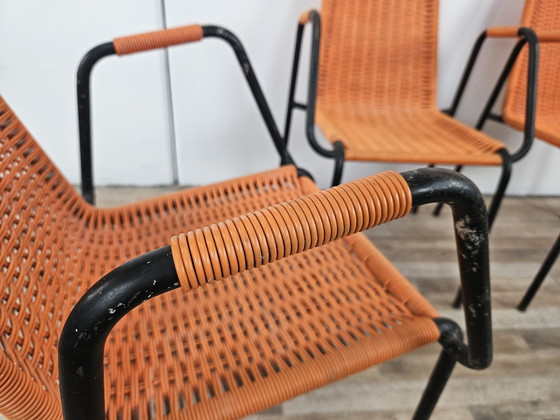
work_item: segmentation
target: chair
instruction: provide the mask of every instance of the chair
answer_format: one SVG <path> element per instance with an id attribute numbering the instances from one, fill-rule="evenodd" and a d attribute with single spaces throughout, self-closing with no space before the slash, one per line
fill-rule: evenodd
<path id="1" fill-rule="evenodd" d="M 443 349 L 414 418 L 428 418 L 456 362 L 481 370 L 491 363 L 492 345 L 486 211 L 477 187 L 460 174 L 441 169 L 383 173 L 319 192 L 312 180 L 292 164 L 274 170 L 112 209 L 96 208 L 85 201 L 63 177 L 2 98 L 0 103 L 0 217 L 2 280 L 0 307 L 0 413 L 12 419 L 77 419 L 234 418 L 252 413 L 438 339 Z M 439 317 L 436 311 L 359 231 L 406 215 L 411 207 L 435 201 L 448 202 L 453 210 L 465 309 L 468 344 L 463 341 L 461 330 L 453 321 Z M 263 110 L 269 111 L 242 47 L 234 35 L 223 28 L 192 26 L 121 38 L 92 50 L 98 53 L 139 51 L 218 36 L 233 45 Z M 291 159 L 280 144 L 276 144 L 284 159 Z"/>
<path id="2" fill-rule="evenodd" d="M 496 193 L 489 209 L 489 223 L 491 228 L 509 180 L 511 163 L 520 159 L 530 147 L 533 137 L 531 124 L 526 127 L 523 145 L 518 151 L 511 153 L 504 144 L 479 131 L 481 125 L 473 129 L 453 118 L 467 81 L 460 85 L 452 107 L 444 112 L 436 108 L 436 56 L 438 0 L 422 0 L 411 2 L 407 0 L 384 1 L 380 0 L 323 0 L 321 13 L 314 10 L 306 12 L 301 16 L 298 26 L 284 137 L 287 144 L 294 109 L 303 109 L 306 113 L 306 134 L 311 147 L 322 156 L 335 160 L 332 185 L 340 183 L 344 161 L 371 161 L 428 164 L 454 164 L 459 171 L 463 165 L 478 165 L 501 166 L 502 170 Z M 312 42 L 307 105 L 294 100 L 304 26 L 312 22 Z M 316 123 L 333 147 L 327 149 L 317 141 L 314 130 Z M 530 99 L 524 115 L 532 122 L 534 114 L 534 92 L 530 89 L 527 94 Z M 533 45 L 533 40 L 523 28 L 521 35 Z M 531 54 L 536 55 L 536 48 L 531 47 Z M 533 77 L 535 69 L 531 67 L 529 73 Z"/>
<path id="3" fill-rule="evenodd" d="M 480 35 L 470 61 L 473 63 L 483 42 L 486 37 L 506 37 L 519 39 L 511 54 L 510 58 L 478 123 L 479 128 L 489 119 L 506 124 L 517 130 L 533 130 L 538 138 L 554 146 L 560 147 L 560 77 L 558 71 L 560 60 L 560 4 L 553 0 L 526 0 L 525 6 L 520 26 L 490 28 Z M 553 245 L 535 278 L 517 308 L 521 311 L 525 311 L 560 253 L 560 235 Z M 536 118 L 532 127 L 524 122 L 533 120 L 527 119 L 524 110 L 526 106 L 525 92 L 527 91 L 527 64 L 537 68 L 538 61 L 538 88 L 536 92 Z M 510 75 L 501 116 L 492 113 L 492 108 L 509 75 Z M 530 57 L 523 47 L 527 41 L 528 36 L 539 49 L 538 57 Z M 468 79 L 472 65 L 465 73 L 464 82 Z"/>

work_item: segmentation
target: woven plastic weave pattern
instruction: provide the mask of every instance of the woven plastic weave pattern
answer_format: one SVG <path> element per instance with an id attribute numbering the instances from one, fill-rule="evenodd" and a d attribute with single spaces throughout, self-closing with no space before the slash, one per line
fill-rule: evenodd
<path id="1" fill-rule="evenodd" d="M 321 12 L 322 32 L 317 101 L 317 123 L 330 142 L 340 140 L 345 145 L 346 159 L 426 163 L 456 163 L 482 165 L 500 165 L 501 159 L 495 152 L 504 145 L 439 112 L 435 102 L 438 12 L 438 2 L 434 0 L 343 0 L 324 0 Z"/>
<path id="2" fill-rule="evenodd" d="M 105 392 L 108 419 L 196 418 L 233 418 L 252 413 L 437 339 L 439 334 L 431 318 L 438 315 L 432 307 L 362 235 L 355 235 L 190 291 L 176 290 L 144 303 L 118 324 L 107 340 L 105 364 Z M 63 324 L 72 306 L 89 286 L 114 267 L 138 255 L 167 244 L 174 233 L 190 231 L 318 190 L 308 178 L 298 178 L 293 166 L 202 188 L 197 188 L 132 205 L 109 209 L 98 209 L 87 205 L 57 170 L 5 103 L 0 99 L 0 200 L 2 285 L 0 295 L 0 414 L 16 419 L 61 418 L 57 378 L 57 341 Z"/>
<path id="3" fill-rule="evenodd" d="M 560 59 L 560 43 L 556 42 L 540 43 L 538 78 L 537 103 L 536 123 L 535 130 L 537 137 L 552 144 L 560 147 L 560 74 L 558 70 Z M 525 113 L 528 53 L 525 47 L 512 72 L 508 86 L 503 111 L 504 120 L 510 125 L 522 131 L 525 124 Z M 560 2 L 553 0 L 526 0 L 522 21 L 522 25 L 531 28 L 537 32 L 560 30 Z"/>

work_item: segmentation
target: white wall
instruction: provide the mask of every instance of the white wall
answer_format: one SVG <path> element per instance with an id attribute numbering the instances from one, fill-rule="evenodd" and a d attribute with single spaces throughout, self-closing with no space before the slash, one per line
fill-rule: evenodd
<path id="1" fill-rule="evenodd" d="M 0 92 L 28 128 L 72 182 L 79 183 L 79 155 L 78 151 L 76 97 L 76 69 L 83 55 L 91 48 L 120 35 L 162 28 L 161 0 L 80 0 L 59 0 L 52 2 L 37 0 L 0 1 Z M 104 59 L 94 70 L 92 79 L 94 152 L 95 181 L 99 184 L 166 184 L 172 181 L 170 164 L 169 113 L 165 80 L 164 52 L 159 52 L 121 58 L 115 56 Z"/>
<path id="2" fill-rule="evenodd" d="M 71 180 L 78 182 L 77 135 L 74 90 L 74 72 L 81 55 L 91 47 L 119 35 L 163 27 L 161 0 L 113 2 L 107 0 L 92 2 L 58 1 L 56 9 L 37 0 L 0 3 L 0 37 L 11 41 L 0 43 L 0 91 Z M 279 162 L 274 149 L 231 52 L 222 41 L 205 39 L 202 43 L 169 49 L 170 81 L 172 88 L 174 131 L 177 138 L 179 181 L 184 184 L 202 184 L 273 167 Z M 102 184 L 159 184 L 171 182 L 170 121 L 166 83 L 165 56 L 156 52 L 131 57 L 105 59 L 94 72 L 95 182 Z M 219 24 L 229 28 L 243 40 L 281 130 L 284 121 L 296 21 L 301 11 L 321 5 L 319 0 L 282 1 L 246 0 L 230 1 L 164 0 L 168 27 L 192 23 Z M 473 42 L 478 34 L 487 26 L 519 23 L 523 0 L 440 0 L 438 103 L 442 108 L 448 106 Z M 509 192 L 517 194 L 560 194 L 560 150 L 538 141 L 528 158 L 515 165 Z M 473 124 L 512 43 L 506 40 L 488 41 L 458 116 L 469 124 Z M 322 186 L 328 186 L 333 163 L 312 153 L 303 136 L 304 115 L 297 111 L 293 124 L 290 149 L 298 162 L 313 173 Z M 348 180 L 390 168 L 402 170 L 413 166 L 349 162 L 346 166 L 344 179 Z M 466 172 L 486 192 L 493 191 L 498 171 L 494 168 L 468 168 Z M 514 148 L 521 140 L 520 133 L 490 122 L 485 130 Z M 307 62 L 304 62 L 298 92 L 304 100 Z"/>

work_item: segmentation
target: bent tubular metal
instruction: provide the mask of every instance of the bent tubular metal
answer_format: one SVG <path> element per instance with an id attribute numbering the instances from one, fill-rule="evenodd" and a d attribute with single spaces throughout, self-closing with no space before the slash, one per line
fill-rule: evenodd
<path id="1" fill-rule="evenodd" d="M 345 155 L 343 144 L 339 141 L 333 143 L 333 149 L 327 149 L 320 145 L 315 135 L 315 116 L 317 89 L 318 80 L 321 31 L 321 19 L 319 13 L 315 10 L 311 10 L 302 15 L 298 24 L 296 36 L 296 40 L 288 102 L 284 133 L 284 139 L 285 147 L 287 148 L 292 120 L 293 110 L 298 109 L 306 111 L 306 136 L 312 148 L 320 155 L 335 160 L 332 180 L 331 185 L 335 186 L 341 183 Z M 295 92 L 301 52 L 301 45 L 305 26 L 309 21 L 312 25 L 312 35 L 310 57 L 310 68 L 309 73 L 307 102 L 306 106 L 295 101 Z"/>
<path id="2" fill-rule="evenodd" d="M 93 172 L 92 163 L 91 106 L 90 81 L 93 68 L 98 61 L 105 57 L 112 55 L 125 55 L 199 41 L 205 38 L 219 38 L 228 43 L 233 49 L 242 71 L 251 90 L 276 149 L 280 156 L 282 165 L 294 163 L 286 148 L 247 54 L 238 38 L 227 29 L 217 26 L 210 26 L 190 25 L 186 26 L 118 38 L 111 42 L 102 44 L 90 50 L 84 57 L 79 66 L 77 74 L 77 91 L 82 189 L 82 195 L 90 204 L 94 204 Z"/>
<path id="3" fill-rule="evenodd" d="M 543 263 L 528 289 L 520 302 L 516 308 L 520 311 L 525 311 L 528 307 L 533 298 L 542 284 L 547 275 L 557 259 L 560 253 L 560 235 L 559 235 L 546 257 Z"/>
<path id="4" fill-rule="evenodd" d="M 512 164 L 525 156 L 529 151 L 534 140 L 535 130 L 537 91 L 537 81 L 539 54 L 539 42 L 536 34 L 531 28 L 521 27 L 517 30 L 518 41 L 513 48 L 507 61 L 475 126 L 477 130 L 482 130 L 485 124 L 489 119 L 504 124 L 503 116 L 492 114 L 492 109 L 508 78 L 524 46 L 528 43 L 529 51 L 527 78 L 527 85 L 524 135 L 522 143 L 518 150 L 512 153 L 503 148 L 498 151 L 502 158 L 502 172 L 488 212 L 489 222 L 489 229 L 491 229 L 495 220 L 509 182 Z M 450 112 L 453 116 L 456 111 L 484 42 L 489 36 L 486 30 L 479 37 L 473 48 L 459 86 L 454 98 Z M 461 293 L 459 289 L 452 304 L 455 309 L 461 305 Z M 439 214 L 440 206 L 434 211 Z"/>
<path id="5" fill-rule="evenodd" d="M 492 362 L 492 346 L 487 219 L 483 200 L 475 185 L 462 175 L 442 169 L 421 169 L 400 174 L 390 173 L 377 175 L 271 207 L 261 212 L 298 208 L 298 204 L 336 194 L 361 182 L 375 182 L 389 176 L 410 192 L 412 200 L 407 209 L 381 214 L 356 209 L 354 202 L 345 209 L 353 222 L 342 228 L 329 227 L 329 235 L 319 232 L 311 241 L 300 238 L 293 230 L 292 247 L 276 248 L 275 242 L 270 242 L 268 249 L 278 250 L 256 258 L 240 258 L 239 253 L 251 254 L 242 239 L 227 251 L 219 251 L 220 261 L 224 258 L 246 262 L 236 267 L 238 272 L 295 254 L 385 222 L 391 219 L 404 216 L 410 207 L 442 201 L 451 206 L 453 214 L 466 322 L 467 344 L 462 339 L 461 329 L 452 321 L 439 318 L 434 320 L 440 332 L 439 340 L 443 347 L 442 354 L 416 412 L 415 418 L 428 418 L 456 362 L 474 369 L 483 369 Z M 141 256 L 115 269 L 92 287 L 77 304 L 65 323 L 59 345 L 59 362 L 60 384 L 64 416 L 68 419 L 104 419 L 103 353 L 106 338 L 115 324 L 135 307 L 158 295 L 182 286 L 187 290 L 236 272 L 221 272 L 210 278 L 203 265 L 210 266 L 212 252 L 203 252 L 195 259 L 181 250 L 188 241 L 195 240 L 196 233 L 190 232 L 172 240 L 171 245 Z M 385 193 L 370 189 L 371 195 L 358 206 L 373 207 L 377 199 L 383 198 Z M 315 226 L 312 214 L 300 214 L 295 218 L 308 226 Z M 223 223 L 201 229 L 205 235 L 231 223 L 227 221 Z M 239 219 L 248 221 L 259 216 L 256 211 Z M 275 241 L 271 235 L 266 241 Z"/>

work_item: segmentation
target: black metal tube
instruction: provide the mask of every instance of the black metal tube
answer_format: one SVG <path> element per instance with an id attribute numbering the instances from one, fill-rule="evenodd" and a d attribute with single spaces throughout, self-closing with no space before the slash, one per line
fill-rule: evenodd
<path id="1" fill-rule="evenodd" d="M 438 217 L 440 214 L 443 207 L 443 203 L 438 203 L 432 214 L 434 216 Z M 463 168 L 463 165 L 456 165 L 454 169 L 454 171 L 459 172 L 461 172 Z M 432 166 L 433 168 L 433 165 Z"/>
<path id="2" fill-rule="evenodd" d="M 528 42 L 529 48 L 529 53 L 527 81 L 527 91 L 525 117 L 524 136 L 522 144 L 518 150 L 510 154 L 512 162 L 518 161 L 527 154 L 531 147 L 534 137 L 536 111 L 537 89 L 538 62 L 539 58 L 539 44 L 538 37 L 531 28 L 521 27 L 518 32 L 520 39 L 514 47 L 502 72 L 492 92 L 476 125 L 477 129 L 481 130 L 486 122 L 490 117 L 492 109 L 524 45 Z"/>
<path id="3" fill-rule="evenodd" d="M 334 151 L 334 157 L 335 161 L 332 181 L 331 186 L 335 186 L 339 185 L 342 179 L 343 170 L 345 157 L 345 153 L 343 145 L 341 141 L 337 141 L 333 143 Z"/>
<path id="4" fill-rule="evenodd" d="M 559 235 L 544 261 L 533 281 L 519 304 L 516 308 L 520 311 L 525 311 L 535 295 L 538 290 L 542 284 L 548 273 L 554 264 L 558 257 L 560 252 L 560 235 Z"/>
<path id="5" fill-rule="evenodd" d="M 475 369 L 486 368 L 492 361 L 492 341 L 488 233 L 487 216 L 484 201 L 476 185 L 466 177 L 453 171 L 442 169 L 419 169 L 402 173 L 411 190 L 413 206 L 437 202 L 443 202 L 451 207 L 453 215 L 464 310 L 468 343 L 463 355 L 457 355 L 459 363 Z"/>
<path id="6" fill-rule="evenodd" d="M 124 315 L 145 301 L 165 292 L 179 287 L 179 280 L 176 274 L 171 254 L 171 248 L 167 246 L 139 257 L 115 269 L 89 289 L 76 305 L 66 321 L 59 341 L 59 373 L 62 404 L 64 418 L 72 420 L 105 420 L 103 369 L 103 357 L 105 341 L 112 328 Z"/>
<path id="7" fill-rule="evenodd" d="M 85 200 L 90 204 L 94 204 L 95 200 L 93 186 L 93 173 L 91 143 L 91 103 L 90 82 L 92 69 L 97 62 L 104 57 L 115 54 L 113 43 L 109 42 L 95 47 L 84 56 L 79 65 L 77 73 L 77 92 L 78 114 L 81 173 L 82 193 Z"/>
<path id="8" fill-rule="evenodd" d="M 226 29 L 218 26 L 206 25 L 201 27 L 203 28 L 203 34 L 205 38 L 214 37 L 219 38 L 225 41 L 232 47 L 260 111 L 276 148 L 281 158 L 281 164 L 293 164 L 294 161 L 287 151 L 284 141 L 279 131 L 254 71 L 249 59 L 240 41 L 233 33 Z"/>
<path id="9" fill-rule="evenodd" d="M 488 220 L 489 230 L 491 230 L 496 218 L 499 209 L 507 188 L 511 174 L 512 158 L 506 149 L 501 149 L 496 152 L 501 155 L 502 159 L 502 170 L 500 178 L 498 184 L 496 192 L 493 198 L 488 211 Z"/>
<path id="10" fill-rule="evenodd" d="M 109 42 L 95 47 L 86 54 L 80 63 L 77 74 L 78 110 L 80 146 L 82 186 L 82 193 L 86 201 L 94 205 L 93 177 L 91 144 L 92 140 L 91 131 L 91 102 L 90 85 L 91 73 L 94 66 L 101 58 L 115 53 L 113 43 Z M 203 26 L 204 37 L 218 37 L 228 42 L 233 49 L 256 101 L 259 109 L 276 148 L 281 158 L 281 164 L 295 164 L 288 152 L 252 67 L 248 57 L 241 43 L 235 35 L 226 29 L 216 26 Z"/>
<path id="11" fill-rule="evenodd" d="M 445 111 L 449 116 L 454 116 L 457 110 L 463 95 L 465 89 L 477 59 L 482 46 L 487 36 L 485 31 L 479 35 L 473 47 L 467 64 L 464 71 L 459 85 L 456 92 L 451 106 L 449 110 Z"/>
<path id="12" fill-rule="evenodd" d="M 448 380 L 451 375 L 456 364 L 456 359 L 443 348 L 433 370 L 428 383 L 424 391 L 421 399 L 416 409 L 412 418 L 414 420 L 422 420 L 429 419 L 439 399 Z"/>
<path id="13" fill-rule="evenodd" d="M 515 45 L 503 69 L 498 80 L 495 85 L 475 126 L 476 129 L 481 130 L 484 126 L 501 91 L 523 47 L 527 42 L 526 38 L 522 38 Z"/>
<path id="14" fill-rule="evenodd" d="M 526 155 L 530 149 L 534 139 L 536 115 L 537 87 L 538 77 L 539 47 L 539 42 L 536 33 L 530 28 L 523 27 L 519 29 L 519 35 L 528 40 L 529 48 L 529 58 L 528 63 L 527 86 L 526 111 L 523 143 L 517 151 L 511 154 L 512 163 L 517 161 Z"/>
<path id="15" fill-rule="evenodd" d="M 318 80 L 319 60 L 321 32 L 321 19 L 319 13 L 314 10 L 309 13 L 309 17 L 312 24 L 312 33 L 310 65 L 310 69 L 308 85 L 308 97 L 306 119 L 306 132 L 308 140 L 315 151 L 320 154 L 326 157 L 335 157 L 335 151 L 323 148 L 318 142 L 315 136 L 315 120 L 316 100 Z"/>
<path id="16" fill-rule="evenodd" d="M 504 120 L 502 115 L 494 114 L 495 113 L 491 113 L 488 115 L 488 119 L 491 120 L 501 123 L 504 123 Z"/>
<path id="17" fill-rule="evenodd" d="M 301 46 L 303 35 L 304 25 L 300 23 L 297 28 L 296 39 L 293 61 L 291 78 L 289 91 L 284 133 L 284 143 L 287 148 L 288 143 L 294 107 L 301 109 L 302 104 L 295 103 L 295 93 L 297 82 L 297 78 L 300 58 Z"/>

